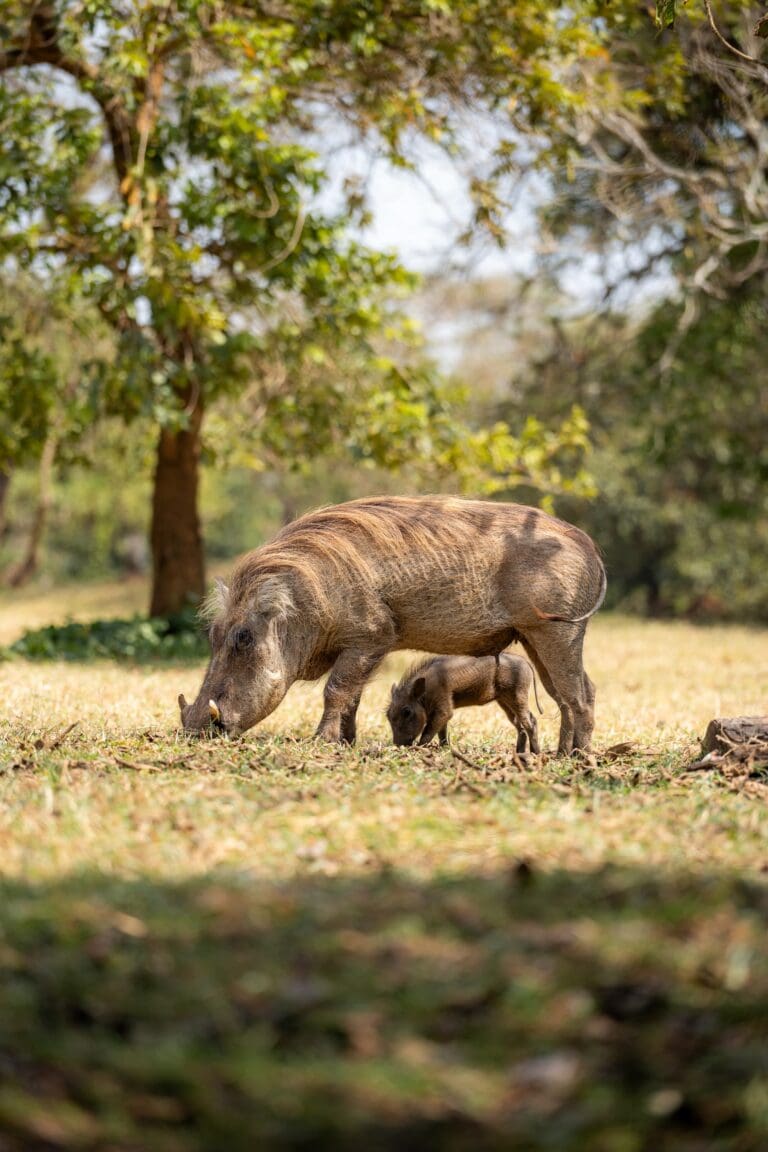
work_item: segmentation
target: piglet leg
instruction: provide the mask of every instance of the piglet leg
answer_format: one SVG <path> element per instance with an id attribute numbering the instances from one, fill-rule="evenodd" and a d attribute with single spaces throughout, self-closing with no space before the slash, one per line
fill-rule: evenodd
<path id="1" fill-rule="evenodd" d="M 419 741 L 419 745 L 422 746 L 429 744 L 436 734 L 440 733 L 440 744 L 447 744 L 447 726 L 452 716 L 452 710 L 448 709 L 436 709 L 429 719 Z"/>

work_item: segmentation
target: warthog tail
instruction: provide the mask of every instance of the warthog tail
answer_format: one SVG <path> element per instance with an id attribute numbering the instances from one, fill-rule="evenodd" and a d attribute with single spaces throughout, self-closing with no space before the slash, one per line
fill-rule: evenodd
<path id="1" fill-rule="evenodd" d="M 539 619 L 549 621 L 553 621 L 573 623 L 581 622 L 587 620 L 597 612 L 603 604 L 607 590 L 607 574 L 604 566 L 601 562 L 601 586 L 596 603 L 588 612 L 574 618 L 543 612 L 534 606 L 534 611 Z"/>
<path id="2" fill-rule="evenodd" d="M 533 676 L 533 685 L 534 695 L 536 703 L 539 713 L 543 715 L 543 710 L 540 703 L 538 695 L 537 686 L 537 680 L 535 670 L 531 664 L 531 668 Z"/>

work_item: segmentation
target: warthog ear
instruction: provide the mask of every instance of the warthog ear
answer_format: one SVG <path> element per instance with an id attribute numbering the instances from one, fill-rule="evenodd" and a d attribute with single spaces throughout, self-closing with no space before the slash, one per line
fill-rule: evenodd
<path id="1" fill-rule="evenodd" d="M 201 604 L 198 613 L 201 619 L 209 624 L 226 613 L 229 601 L 229 588 L 223 580 L 216 578 L 213 587 Z"/>
<path id="2" fill-rule="evenodd" d="M 424 702 L 426 690 L 426 682 L 425 677 L 419 676 L 413 681 L 412 690 L 412 695 L 415 700 L 420 703 Z"/>
<path id="3" fill-rule="evenodd" d="M 256 612 L 271 618 L 283 619 L 287 617 L 293 608 L 294 604 L 290 591 L 284 582 L 270 575 L 259 584 L 254 601 L 254 608 Z"/>

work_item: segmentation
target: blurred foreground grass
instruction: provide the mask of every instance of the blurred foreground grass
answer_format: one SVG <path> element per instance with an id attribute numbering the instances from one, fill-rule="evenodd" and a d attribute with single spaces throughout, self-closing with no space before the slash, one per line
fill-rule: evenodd
<path id="1" fill-rule="evenodd" d="M 187 742 L 175 729 L 175 695 L 195 693 L 201 668 L 0 664 L 4 719 L 0 723 L 0 1070 L 0 1148 L 217 1151 L 221 1149 L 553 1149 L 564 1152 L 757 1151 L 768 1147 L 768 784 L 761 779 L 683 773 L 710 716 L 764 711 L 768 685 L 768 632 L 647 623 L 602 617 L 590 628 L 587 665 L 598 686 L 597 752 L 624 740 L 634 747 L 586 766 L 546 759 L 523 770 L 512 762 L 513 733 L 496 709 L 466 710 L 453 723 L 458 759 L 451 752 L 396 750 L 384 741 L 387 685 L 406 659 L 397 656 L 365 694 L 357 749 L 334 750 L 309 739 L 320 707 L 320 686 L 296 686 L 273 718 L 238 742 Z M 0 632 L 45 622 L 41 603 L 0 604 Z M 545 747 L 556 740 L 556 708 L 546 701 Z M 96 593 L 93 615 L 105 615 L 104 598 Z"/>
<path id="2" fill-rule="evenodd" d="M 711 875 L 675 879 L 647 870 L 550 871 L 510 867 L 500 873 L 421 880 L 382 868 L 360 876 L 295 878 L 285 883 L 223 876 L 184 884 L 109 879 L 95 874 L 43 885 L 4 883 L 0 1125 L 3 1148 L 206 1149 L 578 1149 L 612 1152 L 646 1149 L 764 1149 L 768 1140 L 768 973 L 765 962 L 768 895 L 764 888 Z"/>

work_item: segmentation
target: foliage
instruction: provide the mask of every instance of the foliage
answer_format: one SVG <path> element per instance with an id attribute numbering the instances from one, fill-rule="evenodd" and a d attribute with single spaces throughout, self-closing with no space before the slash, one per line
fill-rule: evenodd
<path id="1" fill-rule="evenodd" d="M 201 660 L 208 654 L 208 644 L 196 615 L 189 612 L 168 618 L 146 618 L 138 616 L 128 619 L 95 620 L 85 623 L 71 622 L 61 626 L 50 625 L 43 628 L 24 632 L 7 650 L 10 655 L 32 660 L 85 660 L 106 658 L 136 662 Z"/>
<path id="2" fill-rule="evenodd" d="M 755 276 L 726 302 L 703 297 L 681 332 L 682 301 L 663 300 L 652 308 L 585 314 L 555 284 L 540 276 L 529 286 L 497 280 L 463 286 L 435 284 L 433 308 L 459 333 L 454 350 L 459 372 L 475 380 L 474 403 L 514 425 L 528 417 L 556 425 L 575 401 L 584 410 L 591 429 L 592 450 L 587 461 L 597 492 L 588 503 L 565 492 L 554 498 L 557 512 L 588 530 L 604 549 L 609 571 L 609 603 L 640 611 L 768 620 L 767 586 L 757 575 L 765 562 L 768 478 L 768 417 L 763 366 L 768 355 L 764 319 L 764 284 Z"/>
<path id="3" fill-rule="evenodd" d="M 196 0 L 119 4 L 2 0 L 0 207 L 0 259 L 52 279 L 68 299 L 94 307 L 113 334 L 111 354 L 94 357 L 90 375 L 103 412 L 150 419 L 174 433 L 187 428 L 196 439 L 203 412 L 222 397 L 256 393 L 263 449 L 285 461 L 325 451 L 329 438 L 348 437 L 351 449 L 389 468 L 431 449 L 423 427 L 445 400 L 433 371 L 410 346 L 413 333 L 395 303 L 413 282 L 392 256 L 366 249 L 352 228 L 366 216 L 364 189 L 352 188 L 339 210 L 322 209 L 333 185 L 333 138 L 350 134 L 397 164 L 409 164 L 409 142 L 425 136 L 453 153 L 460 149 L 463 108 L 494 114 L 501 137 L 487 174 L 474 170 L 470 184 L 477 203 L 476 222 L 498 237 L 502 226 L 493 180 L 513 165 L 514 142 L 521 124 L 541 130 L 573 96 L 566 84 L 567 66 L 593 41 L 594 31 L 571 9 L 533 0 L 511 12 L 482 0 L 453 5 L 412 2 L 387 7 L 295 0 L 276 12 L 257 3 L 213 5 Z M 444 419 L 435 452 L 450 455 L 452 467 L 466 452 L 470 471 L 496 455 L 513 481 L 532 463 L 543 488 L 557 486 L 561 477 L 547 474 L 553 435 L 529 426 L 520 440 L 507 429 L 492 432 L 493 445 L 464 438 L 461 425 Z M 168 519 L 152 530 L 179 554 L 172 567 L 203 568 L 182 551 L 197 536 L 192 482 L 176 485 L 189 494 L 183 527 Z M 577 416 L 565 434 L 567 455 L 580 435 Z"/>
<path id="4" fill-rule="evenodd" d="M 656 5 L 656 12 L 655 16 L 658 27 L 667 27 L 672 25 L 675 20 L 678 0 L 661 0 Z"/>
<path id="5" fill-rule="evenodd" d="M 554 492 L 573 492 L 587 496 L 594 490 L 584 461 L 589 445 L 589 423 L 580 407 L 566 407 L 556 424 L 545 424 L 531 416 L 510 424 L 498 419 L 489 424 L 487 410 L 474 404 L 474 390 L 461 383 L 438 380 L 432 370 L 404 370 L 395 360 L 379 357 L 379 366 L 389 379 L 386 390 L 369 390 L 363 385 L 349 389 L 351 373 L 345 373 L 338 389 L 346 391 L 347 423 L 338 426 L 338 404 L 320 391 L 300 404 L 294 394 L 278 399 L 268 409 L 266 428 L 257 422 L 258 400 L 251 394 L 221 409 L 213 419 L 221 437 L 219 452 L 230 464 L 316 476 L 322 488 L 331 481 L 332 472 L 346 461 L 357 471 L 357 488 L 366 486 L 360 468 L 381 476 L 384 469 L 400 474 L 400 487 L 435 486 L 477 496 L 507 493 L 524 484 L 546 504 Z M 235 440 L 228 426 L 252 411 L 255 417 L 241 425 Z M 344 498 L 358 495 L 348 469 L 349 482 Z M 303 373 L 304 380 L 311 379 L 311 370 Z"/>
<path id="6" fill-rule="evenodd" d="M 7 472 L 19 461 L 27 461 L 38 453 L 46 437 L 50 410 L 55 400 L 57 377 L 51 360 L 37 349 L 29 348 L 19 336 L 9 333 L 9 320 L 0 321 L 0 467 Z"/>
<path id="7" fill-rule="evenodd" d="M 655 19 L 658 27 L 665 28 L 674 25 L 678 12 L 678 8 L 684 8 L 690 0 L 661 0 L 656 5 Z M 758 18 L 753 27 L 753 36 L 764 38 L 768 37 L 768 12 Z M 712 11 L 710 6 L 708 12 Z"/>
<path id="8" fill-rule="evenodd" d="M 0 276 L 3 301 L 0 310 L 0 540 L 9 563 L 6 578 L 19 581 L 36 570 L 52 489 L 59 470 L 87 460 L 86 433 L 93 423 L 94 403 L 86 366 L 89 360 L 109 347 L 103 328 L 86 309 L 69 307 L 54 290 L 52 284 L 15 270 Z M 7 501 L 10 486 L 13 500 Z"/>
<path id="9" fill-rule="evenodd" d="M 616 526 L 608 539 L 627 541 L 623 558 L 616 561 L 632 580 L 642 568 L 654 609 L 768 619 L 768 599 L 763 581 L 755 578 L 765 557 L 768 478 L 768 408 L 761 378 L 767 352 L 762 303 L 764 288 L 757 278 L 726 303 L 703 299 L 698 316 L 681 335 L 678 330 L 682 305 L 662 304 L 647 317 L 615 372 L 613 381 L 604 374 L 601 395 L 615 413 L 617 403 L 635 416 L 636 430 L 626 427 L 616 443 L 616 425 L 596 437 L 603 450 L 592 463 L 606 481 L 598 505 L 587 513 L 587 520 L 605 519 Z M 674 337 L 675 353 L 660 370 L 659 348 L 670 348 Z"/>
<path id="10" fill-rule="evenodd" d="M 765 221 L 768 210 L 768 181 L 764 161 L 768 88 L 762 41 L 753 37 L 751 26 L 760 10 L 746 0 L 725 5 L 716 21 L 709 6 L 690 5 L 672 33 L 659 34 L 641 6 L 625 3 L 611 5 L 604 18 L 604 51 L 581 64 L 581 83 L 587 100 L 563 118 L 543 154 L 556 162 L 549 165 L 557 191 L 543 216 L 556 235 L 578 238 L 580 258 L 584 242 L 605 255 L 609 267 L 623 251 L 631 280 L 641 280 L 658 271 L 671 271 L 690 294 L 705 292 L 722 299 L 753 276 L 761 277 L 768 268 Z M 666 22 L 675 5 L 665 5 L 662 15 Z"/>
<path id="11" fill-rule="evenodd" d="M 65 310 L 60 300 L 36 278 L 8 273 L 0 279 L 3 300 L 0 316 L 0 469 L 9 472 L 37 458 L 47 437 L 54 432 L 64 454 L 71 456 L 77 453 L 77 443 L 89 419 L 87 386 L 80 377 L 86 348 L 82 313 Z M 88 345 L 89 354 L 99 345 L 99 338 L 91 328 Z"/>
<path id="12" fill-rule="evenodd" d="M 641 327 L 633 355 L 638 378 L 634 398 L 640 422 L 645 430 L 645 445 L 655 462 L 668 473 L 676 468 L 681 488 L 688 488 L 723 518 L 755 519 L 761 516 L 768 478 L 768 406 L 761 377 L 768 353 L 764 306 L 767 283 L 756 277 L 724 303 L 704 298 L 696 314 L 679 337 L 683 305 L 665 302 L 653 311 Z M 659 348 L 675 350 L 659 364 Z"/>
<path id="13" fill-rule="evenodd" d="M 768 598 L 762 577 L 768 543 L 763 506 L 759 503 L 749 517 L 723 517 L 695 487 L 686 486 L 683 476 L 687 469 L 685 457 L 674 460 L 669 472 L 652 461 L 637 444 L 615 436 L 607 443 L 600 437 L 590 464 L 600 494 L 586 506 L 577 506 L 566 500 L 557 506 L 564 517 L 575 518 L 601 544 L 609 573 L 609 601 L 626 611 L 709 620 L 730 619 L 768 622 Z"/>
<path id="14" fill-rule="evenodd" d="M 601 354 L 585 375 L 599 388 L 590 407 L 597 424 L 594 464 L 602 495 L 585 516 L 600 538 L 599 525 L 603 526 L 611 560 L 625 592 L 642 577 L 653 611 L 687 611 L 768 619 L 768 601 L 762 581 L 754 579 L 766 550 L 768 410 L 760 376 L 767 352 L 762 307 L 762 285 L 755 280 L 727 303 L 703 300 L 698 316 L 676 342 L 675 354 L 660 370 L 658 350 L 669 347 L 678 328 L 682 305 L 660 304 L 633 333 L 619 360 Z"/>

